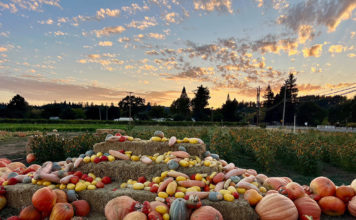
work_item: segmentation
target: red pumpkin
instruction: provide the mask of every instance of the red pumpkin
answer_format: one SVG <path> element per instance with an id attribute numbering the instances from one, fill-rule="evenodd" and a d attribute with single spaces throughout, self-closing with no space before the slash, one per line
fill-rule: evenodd
<path id="1" fill-rule="evenodd" d="M 147 218 L 145 214 L 141 212 L 137 211 L 133 211 L 135 212 L 132 212 L 126 215 L 123 220 L 147 220 Z"/>
<path id="2" fill-rule="evenodd" d="M 27 163 L 31 163 L 36 160 L 35 154 L 31 153 L 27 155 L 26 158 Z"/>
<path id="3" fill-rule="evenodd" d="M 88 202 L 84 200 L 76 200 L 78 201 L 74 201 L 72 204 L 75 210 L 75 215 L 78 216 L 87 216 L 89 214 L 90 210 L 90 206 Z"/>
<path id="4" fill-rule="evenodd" d="M 210 206 L 203 206 L 198 209 L 195 210 L 192 214 L 190 218 L 190 220 L 223 220 L 223 216 L 222 215 L 219 211 L 214 208 Z"/>
<path id="5" fill-rule="evenodd" d="M 309 197 L 307 196 L 299 198 L 293 201 L 298 211 L 299 215 L 299 219 L 303 219 L 303 217 L 310 216 L 314 219 L 312 220 L 319 220 L 321 215 L 321 210 L 317 202 Z"/>
<path id="6" fill-rule="evenodd" d="M 305 195 L 304 188 L 303 190 L 302 186 L 295 182 L 291 182 L 286 185 L 287 195 L 291 200 L 294 200 L 303 197 Z"/>
<path id="7" fill-rule="evenodd" d="M 352 216 L 356 217 L 356 196 L 352 198 L 352 199 L 348 204 L 348 208 L 349 212 Z"/>
<path id="8" fill-rule="evenodd" d="M 327 215 L 334 216 L 339 216 L 343 215 L 346 209 L 346 207 L 343 201 L 340 199 L 334 196 L 327 196 L 322 198 L 321 198 L 318 203 L 323 213 Z"/>
<path id="9" fill-rule="evenodd" d="M 355 192 L 350 186 L 341 186 L 336 189 L 336 197 L 337 197 L 343 201 L 345 203 L 349 202 L 352 198 L 353 197 L 354 197 L 356 193 Z"/>
<path id="10" fill-rule="evenodd" d="M 56 199 L 56 203 L 67 203 L 68 201 L 67 194 L 62 190 L 56 189 L 52 191 L 55 192 L 57 197 Z"/>
<path id="11" fill-rule="evenodd" d="M 0 161 L 6 164 L 10 164 L 11 162 L 12 161 L 7 158 L 0 158 Z"/>
<path id="12" fill-rule="evenodd" d="M 51 213 L 50 218 L 49 220 L 71 220 L 71 219 L 74 215 L 74 210 L 71 204 L 67 203 L 56 203 Z"/>
<path id="13" fill-rule="evenodd" d="M 46 187 L 45 187 L 38 190 L 33 194 L 32 199 L 32 203 L 35 208 L 41 212 L 50 213 L 52 209 L 56 202 L 57 197 L 55 192 L 53 192 L 50 188 Z"/>
<path id="14" fill-rule="evenodd" d="M 22 220 L 40 220 L 42 219 L 42 215 L 41 214 L 34 206 L 30 205 L 31 206 L 28 206 L 21 211 L 19 217 Z"/>
<path id="15" fill-rule="evenodd" d="M 21 219 L 17 216 L 12 216 L 8 218 L 6 219 L 8 220 L 19 220 Z"/>
<path id="16" fill-rule="evenodd" d="M 298 218 L 298 211 L 292 200 L 280 194 L 276 193 L 272 193 L 262 198 L 262 199 L 257 205 L 255 209 L 261 220 L 297 220 Z"/>
<path id="17" fill-rule="evenodd" d="M 330 196 L 334 196 L 336 191 L 336 187 L 335 185 L 329 178 L 325 177 L 321 176 L 323 177 L 318 177 L 312 180 L 310 184 L 310 188 L 313 194 L 320 195 L 320 197 Z"/>
<path id="18" fill-rule="evenodd" d="M 121 196 L 113 199 L 108 202 L 105 207 L 105 215 L 108 220 L 112 220 L 123 219 L 125 215 L 126 215 L 130 212 L 132 207 L 136 202 L 136 201 L 131 198 L 127 196 Z"/>

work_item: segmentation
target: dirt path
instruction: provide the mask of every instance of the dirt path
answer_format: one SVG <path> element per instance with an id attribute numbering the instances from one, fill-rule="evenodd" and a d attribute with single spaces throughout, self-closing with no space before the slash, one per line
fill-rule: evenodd
<path id="1" fill-rule="evenodd" d="M 24 161 L 26 156 L 26 152 L 25 149 L 28 139 L 28 137 L 13 137 L 0 141 L 0 158 L 5 157 L 13 161 Z"/>

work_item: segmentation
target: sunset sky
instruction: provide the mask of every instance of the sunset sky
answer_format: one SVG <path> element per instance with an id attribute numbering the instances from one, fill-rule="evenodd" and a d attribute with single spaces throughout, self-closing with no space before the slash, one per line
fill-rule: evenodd
<path id="1" fill-rule="evenodd" d="M 120 0 L 0 0 L 0 102 L 7 102 L 16 94 L 22 95 L 31 104 L 40 104 L 64 100 L 77 102 L 116 103 L 130 91 L 137 95 L 145 98 L 147 102 L 169 106 L 179 95 L 184 85 L 187 89 L 189 97 L 193 98 L 193 91 L 201 84 L 208 87 L 211 93 L 210 107 L 220 107 L 225 100 L 228 93 L 239 101 L 256 100 L 256 87 L 261 86 L 263 92 L 269 83 L 276 93 L 290 71 L 296 75 L 300 95 L 311 94 L 324 94 L 346 88 L 356 86 L 356 0 L 164 0 L 146 0 L 142 1 Z"/>

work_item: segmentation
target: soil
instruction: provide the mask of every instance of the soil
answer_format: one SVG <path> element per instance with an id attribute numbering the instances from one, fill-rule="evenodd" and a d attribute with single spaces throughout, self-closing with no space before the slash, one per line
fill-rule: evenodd
<path id="1" fill-rule="evenodd" d="M 28 137 L 11 137 L 0 141 L 0 158 L 6 157 L 7 158 L 13 161 L 25 162 L 26 153 L 25 149 L 28 139 Z"/>

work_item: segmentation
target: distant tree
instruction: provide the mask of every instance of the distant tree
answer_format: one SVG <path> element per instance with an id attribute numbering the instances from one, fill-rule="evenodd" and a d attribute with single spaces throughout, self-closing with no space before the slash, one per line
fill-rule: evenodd
<path id="1" fill-rule="evenodd" d="M 6 108 L 6 117 L 11 118 L 24 118 L 29 116 L 30 107 L 23 97 L 17 94 L 12 98 Z"/>
<path id="2" fill-rule="evenodd" d="M 92 102 L 92 104 L 85 108 L 85 114 L 87 119 L 96 120 L 100 119 L 99 118 L 99 106 L 95 106 Z"/>
<path id="3" fill-rule="evenodd" d="M 228 94 L 226 102 L 222 105 L 221 111 L 223 116 L 223 120 L 226 121 L 237 121 L 238 119 L 237 115 L 238 103 L 236 99 L 235 98 L 232 102 L 230 99 L 229 95 Z"/>
<path id="4" fill-rule="evenodd" d="M 137 114 L 145 108 L 145 99 L 144 99 L 140 97 L 130 96 L 126 96 L 126 97 L 122 99 L 119 103 L 119 107 L 128 117 L 129 115 L 129 107 L 131 104 L 131 111 L 132 117 L 137 116 Z"/>
<path id="5" fill-rule="evenodd" d="M 265 110 L 265 122 L 270 123 L 268 122 L 272 122 L 273 118 L 273 108 L 272 110 L 268 110 L 273 106 L 274 98 L 274 94 L 269 84 L 268 87 L 267 87 L 263 97 L 266 100 L 263 102 L 263 106 Z"/>
<path id="6" fill-rule="evenodd" d="M 72 108 L 72 110 L 74 113 L 74 119 L 85 119 L 86 117 L 84 109 L 80 108 Z"/>
<path id="7" fill-rule="evenodd" d="M 315 126 L 319 124 L 321 124 L 325 117 L 327 117 L 327 111 L 316 104 L 312 102 L 304 102 L 306 103 L 302 103 L 298 108 L 297 113 L 297 123 L 300 125 L 304 125 L 305 122 L 308 122 L 308 125 Z"/>
<path id="8" fill-rule="evenodd" d="M 201 84 L 194 92 L 195 96 L 192 100 L 191 103 L 192 104 L 193 116 L 194 117 L 196 121 L 203 121 L 208 119 L 209 118 L 209 114 L 206 113 L 209 112 L 208 109 L 204 109 L 209 105 L 208 101 L 210 98 L 209 93 L 210 95 L 210 93 L 207 87 L 203 87 Z"/>
<path id="9" fill-rule="evenodd" d="M 111 120 L 115 119 L 120 118 L 120 110 L 117 106 L 116 108 L 112 102 L 108 110 L 108 119 Z"/>
<path id="10" fill-rule="evenodd" d="M 190 107 L 191 105 L 190 100 L 186 92 L 186 90 L 184 86 L 183 88 L 180 97 L 176 100 L 173 101 L 170 107 L 170 111 L 173 115 L 174 120 L 180 121 L 183 120 L 190 120 Z"/>
<path id="11" fill-rule="evenodd" d="M 59 115 L 61 119 L 76 119 L 76 115 L 72 108 L 68 107 L 67 107 L 64 109 L 63 110 L 60 115 Z"/>

